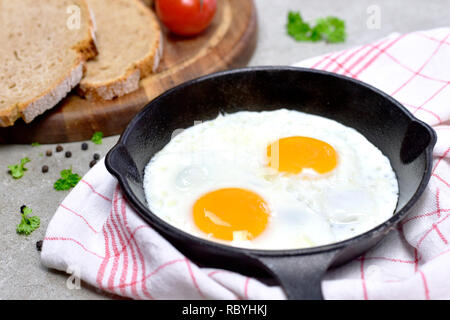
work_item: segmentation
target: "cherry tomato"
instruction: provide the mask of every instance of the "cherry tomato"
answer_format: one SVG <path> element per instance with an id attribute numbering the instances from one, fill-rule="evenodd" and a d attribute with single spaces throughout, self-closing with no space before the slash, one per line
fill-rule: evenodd
<path id="1" fill-rule="evenodd" d="M 184 36 L 190 36 L 198 34 L 205 30 L 211 23 L 217 10 L 216 0 L 156 0 L 156 11 L 159 18 L 164 25 L 173 33 Z"/>

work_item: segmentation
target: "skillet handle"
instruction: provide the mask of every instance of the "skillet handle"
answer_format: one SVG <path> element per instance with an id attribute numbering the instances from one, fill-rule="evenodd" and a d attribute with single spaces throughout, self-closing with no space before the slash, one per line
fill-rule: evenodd
<path id="1" fill-rule="evenodd" d="M 107 155 L 105 160 L 105 164 L 109 172 L 117 178 L 121 182 L 128 180 L 132 181 L 136 183 L 141 183 L 141 177 L 139 173 L 135 162 L 131 156 L 127 149 L 123 144 L 119 142 L 119 143 L 110 150 Z"/>
<path id="2" fill-rule="evenodd" d="M 277 279 L 284 290 L 289 300 L 323 300 L 324 298 L 322 293 L 321 284 L 322 279 L 326 271 L 337 254 L 341 250 L 334 250 L 326 252 L 316 253 L 308 255 L 276 256 L 258 256 L 257 258 L 274 276 Z"/>

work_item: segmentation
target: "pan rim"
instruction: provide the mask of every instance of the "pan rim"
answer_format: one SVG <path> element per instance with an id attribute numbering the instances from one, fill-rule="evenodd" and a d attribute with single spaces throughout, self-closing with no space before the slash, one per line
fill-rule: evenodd
<path id="1" fill-rule="evenodd" d="M 382 234 L 386 234 L 395 227 L 397 223 L 404 219 L 408 212 L 421 196 L 426 188 L 431 177 L 432 164 L 433 158 L 432 152 L 437 139 L 436 133 L 428 124 L 418 119 L 398 101 L 384 92 L 362 81 L 326 71 L 292 66 L 266 66 L 262 67 L 248 67 L 223 71 L 214 73 L 185 82 L 165 92 L 148 103 L 130 122 L 117 143 L 108 153 L 105 162 L 108 171 L 116 177 L 130 204 L 144 220 L 152 226 L 156 225 L 172 236 L 186 239 L 222 252 L 226 251 L 236 254 L 244 254 L 261 257 L 277 257 L 309 255 L 339 250 L 368 238 L 373 238 Z M 120 147 L 126 148 L 127 140 L 142 115 L 156 102 L 173 92 L 203 81 L 235 74 L 253 72 L 266 72 L 268 71 L 285 71 L 304 72 L 325 75 L 351 82 L 356 85 L 365 87 L 388 100 L 412 121 L 417 123 L 426 129 L 431 138 L 425 150 L 425 169 L 420 184 L 414 193 L 404 206 L 399 211 L 386 221 L 363 233 L 342 241 L 308 248 L 271 250 L 267 249 L 252 249 L 236 247 L 200 238 L 171 225 L 159 217 L 141 203 L 132 191 L 127 181 L 111 162 L 111 154 Z"/>

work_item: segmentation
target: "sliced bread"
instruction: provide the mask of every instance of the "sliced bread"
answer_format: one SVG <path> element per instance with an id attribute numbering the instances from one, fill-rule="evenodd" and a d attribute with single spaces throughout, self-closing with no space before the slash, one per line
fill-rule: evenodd
<path id="1" fill-rule="evenodd" d="M 154 2 L 153 0 L 142 0 L 147 6 L 152 7 Z"/>
<path id="2" fill-rule="evenodd" d="M 13 125 L 15 121 L 21 117 L 28 123 L 47 110 L 53 107 L 67 95 L 81 80 L 85 61 L 97 54 L 94 36 L 94 27 L 91 15 L 85 0 L 0 0 L 0 68 L 0 126 L 4 127 Z"/>
<path id="3" fill-rule="evenodd" d="M 162 51 L 162 33 L 157 19 L 154 13 L 139 0 L 87 0 L 88 5 L 93 12 L 96 23 L 96 33 L 99 55 L 87 63 L 86 75 L 80 83 L 78 93 L 90 100 L 111 100 L 139 89 L 139 80 L 156 71 L 159 63 Z"/>

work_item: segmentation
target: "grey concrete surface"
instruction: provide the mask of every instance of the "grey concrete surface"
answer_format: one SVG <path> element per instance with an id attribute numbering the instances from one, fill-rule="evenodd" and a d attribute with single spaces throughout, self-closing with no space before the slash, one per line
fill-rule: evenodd
<path id="1" fill-rule="evenodd" d="M 74 172 L 85 174 L 89 169 L 89 162 L 95 152 L 104 156 L 119 137 L 105 138 L 102 146 L 97 146 L 91 143 L 88 151 L 81 151 L 81 143 L 63 144 L 65 150 L 71 150 L 74 156 L 67 160 L 62 153 L 55 153 L 55 145 L 34 147 L 17 145 L 0 145 L 0 299 L 103 299 L 116 298 L 98 291 L 83 282 L 80 290 L 69 290 L 66 284 L 68 275 L 47 269 L 40 264 L 39 254 L 35 247 L 36 242 L 44 237 L 46 227 L 56 209 L 67 193 L 53 190 L 52 185 L 57 179 L 61 170 L 73 167 Z M 260 65 L 288 65 L 310 57 L 365 43 L 382 37 L 394 32 L 407 32 L 450 25 L 450 0 L 319 0 L 254 0 L 258 11 L 259 23 L 259 37 L 256 51 L 249 64 L 253 66 Z M 344 44 L 299 43 L 288 37 L 285 30 L 286 18 L 288 10 L 300 10 L 305 20 L 312 21 L 319 17 L 334 15 L 344 19 L 347 25 L 348 39 Z M 32 208 L 33 213 L 41 217 L 41 227 L 29 237 L 16 235 L 15 229 L 20 220 L 19 207 L 24 204 Z M 27 165 L 29 169 L 21 180 L 13 180 L 7 172 L 7 165 L 18 163 L 25 155 L 33 160 Z M 381 11 L 381 24 L 380 29 L 371 30 L 365 25 L 368 18 L 367 9 L 370 5 L 378 5 Z M 44 164 L 50 166 L 50 172 L 45 175 L 41 173 L 41 168 Z M 45 153 L 47 149 L 53 150 L 53 157 L 46 157 Z"/>

